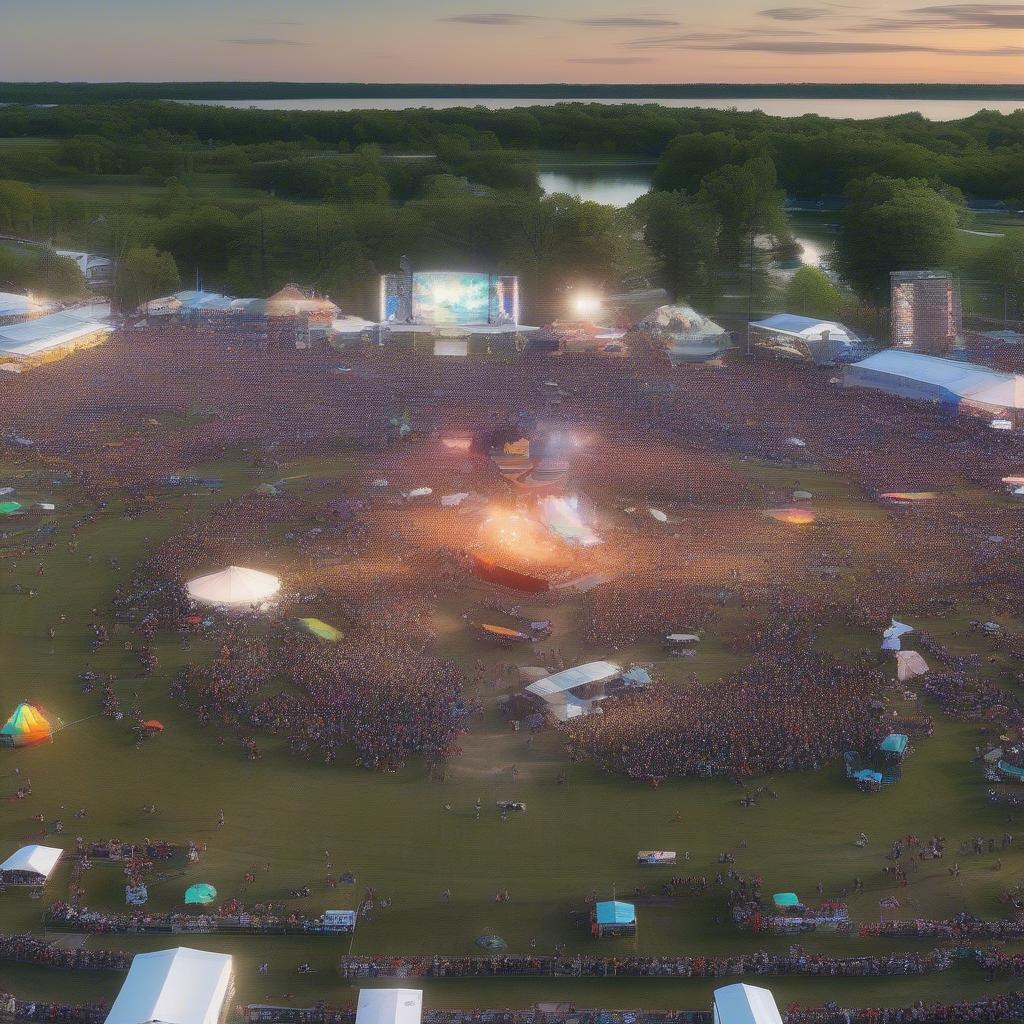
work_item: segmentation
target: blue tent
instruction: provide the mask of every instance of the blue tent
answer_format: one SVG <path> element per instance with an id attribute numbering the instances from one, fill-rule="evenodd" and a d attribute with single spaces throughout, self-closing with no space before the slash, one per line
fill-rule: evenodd
<path id="1" fill-rule="evenodd" d="M 618 901 L 604 901 L 596 904 L 595 911 L 595 919 L 598 925 L 628 925 L 636 923 L 636 913 L 634 904 Z"/>
<path id="2" fill-rule="evenodd" d="M 881 773 L 873 770 L 864 768 L 853 772 L 851 776 L 854 780 L 859 781 L 873 782 L 879 784 L 883 782 L 883 777 Z"/>
<path id="3" fill-rule="evenodd" d="M 904 754 L 909 743 L 909 737 L 904 734 L 890 734 L 882 740 L 879 748 L 882 752 L 901 756 Z"/>
<path id="4" fill-rule="evenodd" d="M 800 906 L 800 902 L 796 893 L 792 892 L 781 892 L 773 895 L 773 901 L 776 907 L 783 908 L 792 908 Z"/>

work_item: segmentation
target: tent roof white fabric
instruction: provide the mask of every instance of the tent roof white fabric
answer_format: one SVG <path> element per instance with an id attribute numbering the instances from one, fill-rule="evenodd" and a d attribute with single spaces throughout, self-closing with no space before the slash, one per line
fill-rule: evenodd
<path id="1" fill-rule="evenodd" d="M 47 878 L 51 874 L 63 853 L 62 849 L 42 846 L 33 844 L 19 849 L 5 860 L 0 866 L 0 871 L 16 871 L 33 872 Z"/>
<path id="2" fill-rule="evenodd" d="M 857 337 L 851 330 L 841 323 L 821 320 L 793 314 L 782 313 L 757 321 L 751 321 L 750 326 L 811 341 L 820 339 L 827 330 L 831 341 L 846 341 L 852 344 L 858 341 Z"/>
<path id="3" fill-rule="evenodd" d="M 687 305 L 669 305 L 659 307 L 642 319 L 637 326 L 645 329 L 667 331 L 676 342 L 697 342 L 723 336 L 726 332 L 723 327 L 714 321 Z"/>
<path id="4" fill-rule="evenodd" d="M 186 584 L 187 591 L 193 599 L 212 604 L 237 605 L 257 605 L 275 595 L 280 590 L 280 581 L 278 577 L 258 570 L 236 566 L 230 566 L 223 570 L 194 579 Z"/>
<path id="5" fill-rule="evenodd" d="M 607 681 L 619 676 L 623 670 L 617 665 L 604 661 L 597 661 L 573 667 L 550 675 L 527 686 L 526 690 L 535 696 L 549 700 L 567 691 L 586 684 Z"/>
<path id="6" fill-rule="evenodd" d="M 416 989 L 394 988 L 369 988 L 359 990 L 356 1018 L 356 1024 L 420 1024 L 422 1013 L 422 991 Z"/>
<path id="7" fill-rule="evenodd" d="M 900 682 L 929 673 L 929 668 L 921 654 L 915 651 L 901 651 L 897 653 L 897 675 Z"/>
<path id="8" fill-rule="evenodd" d="M 773 995 L 769 989 L 741 983 L 737 983 L 716 989 L 714 993 L 714 1024 L 782 1024 L 782 1020 Z"/>
<path id="9" fill-rule="evenodd" d="M 47 303 L 42 303 L 27 294 L 23 294 L 0 291 L 0 317 L 25 316 L 42 310 L 51 305 Z"/>
<path id="10" fill-rule="evenodd" d="M 179 947 L 179 948 L 135 955 L 127 977 L 106 1018 L 106 1024 L 217 1024 L 231 982 L 232 960 L 230 955 Z"/>
<path id="11" fill-rule="evenodd" d="M 964 396 L 969 402 L 998 408 L 1017 409 L 1024 409 L 1024 376 L 1016 375 L 1003 380 L 996 382 Z"/>
<path id="12" fill-rule="evenodd" d="M 84 321 L 78 316 L 61 313 L 56 313 L 23 322 L 0 327 L 0 357 L 30 357 L 98 332 L 110 333 L 112 329 L 109 325 L 91 321 Z"/>
<path id="13" fill-rule="evenodd" d="M 959 397 L 965 397 L 1014 380 L 1012 375 L 997 372 L 976 364 L 918 353 L 891 349 L 876 353 L 853 365 L 855 367 L 900 377 L 941 388 Z"/>

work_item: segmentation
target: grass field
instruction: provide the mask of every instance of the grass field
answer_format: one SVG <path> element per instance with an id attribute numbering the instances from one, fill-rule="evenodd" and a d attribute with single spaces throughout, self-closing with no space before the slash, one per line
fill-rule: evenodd
<path id="1" fill-rule="evenodd" d="M 236 739 L 202 727 L 169 700 L 165 684 L 178 664 L 204 654 L 168 638 L 157 644 L 161 667 L 156 675 L 138 679 L 135 658 L 123 651 L 124 632 L 95 657 L 89 652 L 87 626 L 93 606 L 105 609 L 120 575 L 108 561 L 116 557 L 123 573 L 182 519 L 264 480 L 240 459 L 199 469 L 227 478 L 222 496 L 169 497 L 152 516 L 126 522 L 113 506 L 81 531 L 79 549 L 69 554 L 62 542 L 42 555 L 46 575 L 36 576 L 37 560 L 0 559 L 0 652 L 4 709 L 24 698 L 39 700 L 68 725 L 50 745 L 4 754 L 0 774 L 3 854 L 38 836 L 36 813 L 65 820 L 64 846 L 76 836 L 206 841 L 210 849 L 200 863 L 151 887 L 151 909 L 177 908 L 187 884 L 211 881 L 223 897 L 241 893 L 242 873 L 258 864 L 246 901 L 286 900 L 289 888 L 311 885 L 312 898 L 288 903 L 310 912 L 353 907 L 367 884 L 393 899 L 392 907 L 361 923 L 353 939 L 195 939 L 196 943 L 238 954 L 238 998 L 346 1001 L 351 995 L 332 970 L 342 952 L 471 953 L 477 936 L 494 931 L 520 951 L 534 938 L 541 953 L 562 942 L 571 950 L 595 951 L 595 943 L 570 918 L 593 890 L 604 896 L 658 884 L 672 869 L 638 869 L 634 861 L 637 848 L 689 850 L 690 860 L 676 871 L 715 875 L 719 851 L 733 850 L 739 870 L 762 872 L 768 892 L 791 888 L 811 898 L 818 880 L 836 896 L 858 875 L 867 881 L 867 894 L 850 900 L 856 919 L 874 919 L 885 888 L 879 870 L 888 842 L 907 833 L 944 833 L 954 851 L 962 838 L 1003 833 L 1007 815 L 988 806 L 972 757 L 975 728 L 939 719 L 934 738 L 920 742 L 901 783 L 876 796 L 862 796 L 844 781 L 838 768 L 771 779 L 779 799 L 742 809 L 737 788 L 726 781 L 684 781 L 651 790 L 580 767 L 570 767 L 568 786 L 555 781 L 565 763 L 558 738 L 548 730 L 528 749 L 523 735 L 510 732 L 494 711 L 495 689 L 479 694 L 488 710 L 474 725 L 444 783 L 430 782 L 418 763 L 392 775 L 314 765 L 291 757 L 271 739 L 260 762 L 245 760 Z M 586 1006 L 705 1006 L 711 982 L 437 982 L 427 988 L 432 1005 L 525 1005 L 539 998 L 571 998 Z M 787 947 L 790 939 L 752 938 L 727 925 L 721 889 L 688 901 L 683 909 L 641 909 L 638 937 L 604 944 L 599 952 L 710 953 Z M 998 873 L 990 856 L 961 858 L 962 877 L 951 880 L 944 865 L 922 868 L 900 895 L 906 915 L 946 916 L 962 910 L 998 917 L 997 893 L 1023 874 L 1024 851 L 1012 851 Z M 966 971 L 923 979 L 787 980 L 774 986 L 783 1000 L 902 1003 L 989 990 L 977 970 Z M 116 673 L 125 706 L 137 690 L 146 717 L 157 717 L 168 727 L 162 737 L 137 750 L 127 727 L 98 716 L 96 694 L 82 695 L 75 676 L 88 665 Z M 0 964 L 0 986 L 22 993 L 84 999 L 116 991 L 117 975 L 74 976 Z M 467 634 L 458 615 L 477 595 L 466 594 L 437 608 L 438 650 L 466 662 L 508 655 L 482 650 Z M 801 472 L 822 508 L 869 523 L 881 513 L 840 480 Z M 619 651 L 591 650 L 582 643 L 572 604 L 556 610 L 558 646 L 573 657 L 659 658 L 654 644 Z M 123 905 L 123 878 L 116 866 L 100 864 L 84 877 L 89 907 L 114 910 Z M 42 904 L 15 890 L 0 898 L 0 928 L 5 931 L 39 929 Z M 58 524 L 73 518 L 76 495 L 39 487 L 18 467 L 3 467 L 22 497 L 56 495 Z M 740 663 L 709 636 L 690 668 L 712 680 Z M 286 466 L 285 476 L 344 480 L 353 462 L 343 455 L 333 461 Z M 889 943 L 814 937 L 805 946 L 848 955 L 893 948 Z M 743 462 L 740 468 L 759 483 L 784 485 L 792 471 Z M 106 936 L 88 941 L 140 950 L 165 945 L 167 940 Z M 327 850 L 335 873 L 350 869 L 358 879 L 355 888 L 326 889 Z M 524 799 L 529 811 L 501 823 L 493 801 L 508 797 Z M 838 649 L 877 642 L 873 636 L 828 631 L 826 643 Z M 32 781 L 33 797 L 16 802 L 14 766 Z M 963 626 L 962 618 L 926 624 L 940 637 Z M 48 886 L 46 901 L 64 895 L 66 866 Z M 319 972 L 299 978 L 293 968 L 305 959 Z M 873 839 L 866 851 L 852 844 L 861 829 Z M 270 960 L 271 976 L 257 979 L 254 965 Z M 15 583 L 38 588 L 37 598 L 13 592 Z M 496 904 L 494 893 L 507 886 L 512 902 Z M 485 804 L 481 821 L 472 812 L 477 797 Z M 83 805 L 89 813 L 84 823 L 71 817 Z M 666 675 L 684 674 L 679 664 L 665 665 Z M 220 808 L 228 823 L 215 828 Z"/>

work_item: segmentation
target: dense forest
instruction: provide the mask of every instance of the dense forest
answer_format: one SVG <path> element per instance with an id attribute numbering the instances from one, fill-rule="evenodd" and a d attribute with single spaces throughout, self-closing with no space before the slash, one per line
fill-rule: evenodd
<path id="1" fill-rule="evenodd" d="M 711 307 L 740 281 L 762 298 L 770 283 L 761 271 L 764 246 L 779 257 L 795 251 L 785 210 L 786 199 L 828 200 L 839 208 L 833 283 L 803 280 L 806 304 L 883 306 L 889 269 L 966 265 L 961 236 L 967 197 L 1024 207 L 1024 111 L 1007 116 L 986 110 L 958 122 L 932 122 L 913 114 L 868 121 L 773 117 L 760 112 L 578 103 L 496 110 L 483 107 L 349 112 L 269 111 L 169 102 L 136 101 L 0 107 L 0 234 L 107 252 L 116 259 L 118 300 L 128 305 L 187 280 L 239 294 L 264 294 L 291 279 L 328 291 L 353 311 L 373 313 L 378 273 L 393 269 L 404 252 L 422 266 L 461 265 L 522 275 L 527 314 L 541 320 L 559 309 L 559 295 L 582 282 L 612 289 L 661 285 L 673 296 Z M 539 190 L 537 158 L 548 151 L 590 158 L 645 158 L 654 164 L 654 190 L 624 211 Z M 1024 300 L 1024 256 L 1017 233 L 969 254 L 971 273 L 1002 289 L 1008 309 Z M 31 273 L 24 257 L 0 263 L 0 288 Z"/>

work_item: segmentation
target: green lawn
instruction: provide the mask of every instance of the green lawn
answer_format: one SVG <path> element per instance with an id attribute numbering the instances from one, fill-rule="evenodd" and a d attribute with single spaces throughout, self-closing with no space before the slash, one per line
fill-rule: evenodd
<path id="1" fill-rule="evenodd" d="M 0 767 L 2 854 L 38 836 L 32 813 L 65 820 L 64 845 L 76 836 L 205 840 L 210 850 L 200 863 L 150 888 L 152 909 L 174 908 L 191 882 L 210 881 L 224 897 L 241 894 L 242 872 L 259 865 L 247 901 L 284 900 L 290 888 L 310 884 L 312 898 L 289 903 L 308 911 L 352 907 L 367 884 L 393 899 L 392 907 L 360 925 L 350 947 L 357 953 L 471 953 L 481 933 L 496 932 L 515 950 L 550 951 L 558 941 L 575 950 L 701 953 L 789 947 L 790 939 L 753 938 L 726 925 L 721 889 L 673 909 L 641 909 L 638 938 L 597 945 L 569 917 L 591 893 L 628 895 L 636 885 L 656 886 L 672 869 L 640 869 L 633 862 L 638 847 L 690 851 L 678 872 L 716 874 L 719 851 L 734 850 L 739 870 L 762 872 L 768 892 L 791 888 L 811 899 L 819 879 L 833 895 L 860 875 L 868 892 L 850 902 L 857 919 L 872 920 L 889 889 L 878 870 L 889 841 L 908 832 L 945 834 L 953 850 L 969 835 L 1001 835 L 1007 816 L 987 805 L 979 773 L 969 763 L 978 730 L 939 718 L 934 738 L 920 742 L 901 783 L 876 796 L 861 795 L 842 779 L 839 768 L 771 779 L 780 797 L 748 810 L 739 807 L 739 789 L 726 781 L 683 781 L 653 790 L 575 766 L 565 787 L 555 781 L 564 761 L 557 736 L 547 731 L 531 747 L 500 723 L 490 686 L 479 694 L 488 711 L 474 725 L 445 783 L 428 782 L 418 762 L 393 775 L 317 765 L 289 757 L 278 741 L 259 739 L 265 758 L 248 762 L 231 734 L 221 746 L 216 728 L 205 729 L 167 698 L 167 680 L 177 665 L 204 650 L 183 651 L 172 637 L 159 642 L 160 672 L 140 679 L 121 632 L 97 657 L 88 652 L 90 608 L 106 609 L 118 577 L 108 559 L 117 557 L 125 575 L 153 542 L 173 531 L 190 505 L 196 515 L 221 498 L 177 496 L 161 501 L 153 515 L 128 523 L 114 506 L 81 532 L 78 551 L 43 551 L 46 575 L 36 576 L 37 559 L 0 559 L 0 703 L 5 712 L 23 698 L 37 699 L 69 725 L 49 745 L 2 755 L 9 767 Z M 332 970 L 349 939 L 195 939 L 192 943 L 238 955 L 238 1000 L 262 1001 L 293 993 L 298 1004 L 353 997 Z M 446 982 L 427 986 L 431 1005 L 526 1005 L 541 998 L 571 998 L 581 1005 L 704 1007 L 713 983 L 658 980 L 646 982 Z M 997 873 L 991 856 L 961 858 L 962 876 L 954 882 L 943 865 L 921 868 L 900 896 L 906 915 L 1001 914 L 997 893 L 1023 874 L 1024 850 L 1013 850 Z M 783 1001 L 897 1004 L 990 991 L 978 971 L 916 979 L 771 981 Z M 97 694 L 81 695 L 76 675 L 87 665 L 117 673 L 124 706 L 139 692 L 144 714 L 166 723 L 163 736 L 137 750 L 126 727 L 98 716 Z M 68 975 L 0 964 L 0 987 L 31 995 L 83 999 L 116 991 L 116 975 Z M 353 460 L 343 454 L 322 464 L 309 460 L 259 474 L 240 459 L 200 469 L 227 478 L 226 496 L 279 476 L 295 477 L 292 487 L 347 477 Z M 439 651 L 463 660 L 508 658 L 508 653 L 484 650 L 468 637 L 459 615 L 481 592 L 441 603 L 436 618 Z M 654 643 L 614 652 L 585 647 L 575 607 L 569 604 L 556 612 L 558 646 L 575 657 L 659 658 Z M 842 481 L 800 471 L 823 511 L 869 518 L 881 514 Z M 98 864 L 86 875 L 87 905 L 101 910 L 122 907 L 124 879 L 116 866 Z M 712 680 L 741 663 L 710 636 L 694 662 L 665 665 L 670 678 L 694 670 Z M 42 905 L 12 891 L 0 899 L 0 930 L 38 929 Z M 895 944 L 808 936 L 806 947 L 855 955 Z M 59 524 L 74 517 L 75 494 L 39 488 L 25 478 L 18 496 L 55 496 Z M 785 487 L 793 471 L 756 463 L 739 464 L 760 485 Z M 162 947 L 167 939 L 108 936 L 89 941 L 139 950 Z M 493 801 L 508 797 L 524 799 L 529 811 L 501 824 Z M 358 886 L 328 890 L 324 883 L 328 849 L 334 873 L 354 871 Z M 825 642 L 838 649 L 876 642 L 875 637 L 831 631 Z M 33 798 L 15 802 L 15 765 L 33 782 Z M 67 867 L 48 886 L 48 900 L 64 894 Z M 948 620 L 927 625 L 940 636 L 963 624 Z M 319 973 L 302 979 L 293 970 L 306 959 Z M 14 582 L 40 590 L 36 598 L 13 593 Z M 866 851 L 852 844 L 861 829 L 873 839 Z M 270 978 L 256 978 L 255 963 L 271 961 Z M 498 905 L 493 894 L 507 886 L 512 902 Z M 471 808 L 479 797 L 486 811 L 478 822 Z M 82 805 L 89 811 L 84 824 L 71 816 Z M 214 824 L 222 807 L 228 823 L 222 831 Z M 142 813 L 149 802 L 159 807 L 155 818 Z M 448 886 L 454 893 L 449 905 L 439 895 Z"/>

